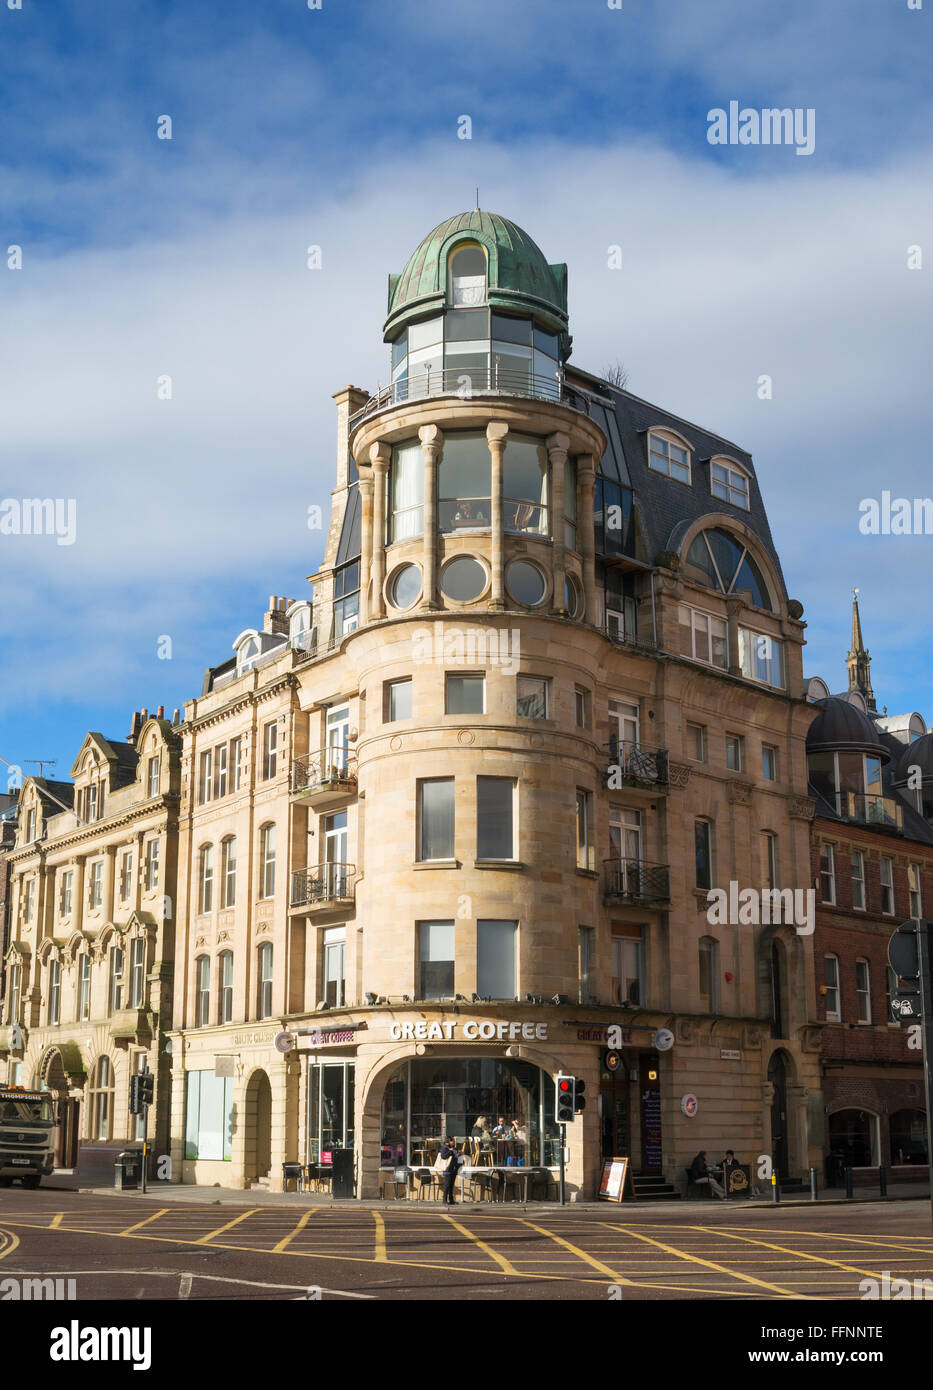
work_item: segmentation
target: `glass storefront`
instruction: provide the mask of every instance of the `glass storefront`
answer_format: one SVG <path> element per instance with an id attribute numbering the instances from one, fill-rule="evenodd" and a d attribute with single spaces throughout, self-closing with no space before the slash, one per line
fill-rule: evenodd
<path id="1" fill-rule="evenodd" d="M 381 1166 L 432 1166 L 446 1137 L 451 1137 L 469 1160 L 493 1167 L 520 1166 L 553 1167 L 559 1162 L 559 1132 L 554 1117 L 554 1084 L 549 1075 L 529 1062 L 491 1057 L 418 1059 L 403 1063 L 389 1078 L 384 1095 L 382 1121 Z"/>
<path id="2" fill-rule="evenodd" d="M 334 1148 L 354 1148 L 354 1062 L 337 1062 L 310 1065 L 308 1077 L 308 1125 L 307 1146 L 308 1162 L 330 1164 Z"/>

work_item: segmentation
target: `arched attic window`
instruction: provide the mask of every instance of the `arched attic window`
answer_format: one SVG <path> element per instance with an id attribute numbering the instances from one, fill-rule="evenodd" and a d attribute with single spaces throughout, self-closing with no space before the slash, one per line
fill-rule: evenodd
<path id="1" fill-rule="evenodd" d="M 485 252 L 479 244 L 474 242 L 461 243 L 452 250 L 448 259 L 448 304 L 455 308 L 472 308 L 486 303 L 486 276 L 487 266 Z"/>
<path id="2" fill-rule="evenodd" d="M 738 594 L 748 592 L 752 604 L 768 611 L 775 611 L 763 574 L 746 546 L 732 535 L 718 528 L 700 531 L 691 544 L 686 555 L 687 577 L 723 594 Z"/>

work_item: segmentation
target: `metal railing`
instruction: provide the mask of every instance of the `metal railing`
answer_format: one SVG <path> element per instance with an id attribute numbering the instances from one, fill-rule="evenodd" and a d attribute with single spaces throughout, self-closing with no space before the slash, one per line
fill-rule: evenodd
<path id="1" fill-rule="evenodd" d="M 355 792 L 357 779 L 357 757 L 342 746 L 330 746 L 311 754 L 304 755 L 293 760 L 291 786 L 293 792 L 311 792 L 327 790 L 345 790 L 349 793 Z"/>
<path id="2" fill-rule="evenodd" d="M 606 634 L 613 643 L 620 646 L 633 648 L 646 651 L 653 651 L 657 649 L 653 638 L 641 637 L 636 634 L 626 631 L 607 622 L 606 629 Z"/>
<path id="3" fill-rule="evenodd" d="M 891 829 L 903 830 L 903 809 L 895 798 L 879 795 L 872 795 L 849 792 L 840 792 L 837 797 L 837 808 L 839 814 L 850 820 Z"/>
<path id="4" fill-rule="evenodd" d="M 669 780 L 668 763 L 668 750 L 627 740 L 619 740 L 613 735 L 609 742 L 609 773 L 618 768 L 616 776 L 623 781 L 667 786 Z"/>
<path id="5" fill-rule="evenodd" d="M 667 901 L 670 897 L 669 866 L 636 859 L 611 858 L 604 861 L 604 891 L 606 896 L 643 902 L 654 901 Z"/>
<path id="6" fill-rule="evenodd" d="M 440 395 L 457 395 L 467 400 L 477 395 L 513 395 L 548 400 L 567 405 L 587 414 L 586 402 L 583 397 L 567 386 L 562 373 L 556 370 L 554 375 L 540 375 L 513 369 L 502 369 L 494 362 L 491 367 L 467 369 L 458 367 L 436 368 L 406 376 L 377 391 L 352 419 L 356 421 L 387 407 Z"/>
<path id="7" fill-rule="evenodd" d="M 355 865 L 337 862 L 325 862 L 308 868 L 292 870 L 290 902 L 291 907 L 320 905 L 330 902 L 343 902 L 353 899 L 356 871 Z"/>

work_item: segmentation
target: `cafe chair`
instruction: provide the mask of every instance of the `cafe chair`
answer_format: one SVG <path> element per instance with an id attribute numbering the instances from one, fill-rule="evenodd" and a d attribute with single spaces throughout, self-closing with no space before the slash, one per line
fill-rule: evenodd
<path id="1" fill-rule="evenodd" d="M 521 1169 L 505 1167 L 507 1168 L 500 1170 L 503 1181 L 501 1197 L 501 1201 L 517 1200 L 521 1197 L 524 1183 L 524 1174 Z M 510 1199 L 509 1193 L 513 1194 Z"/>
<path id="2" fill-rule="evenodd" d="M 413 1171 L 413 1176 L 418 1185 L 417 1196 L 419 1201 L 424 1199 L 428 1194 L 434 1200 L 438 1200 L 441 1195 L 441 1188 L 438 1174 L 429 1168 L 418 1168 Z"/>
<path id="3" fill-rule="evenodd" d="M 288 1182 L 294 1180 L 296 1193 L 304 1191 L 304 1167 L 300 1162 L 294 1161 L 282 1163 L 283 1175 L 283 1191 L 288 1192 Z"/>
<path id="4" fill-rule="evenodd" d="M 493 1172 L 474 1169 L 469 1177 L 469 1200 L 474 1201 L 478 1200 L 493 1201 Z"/>

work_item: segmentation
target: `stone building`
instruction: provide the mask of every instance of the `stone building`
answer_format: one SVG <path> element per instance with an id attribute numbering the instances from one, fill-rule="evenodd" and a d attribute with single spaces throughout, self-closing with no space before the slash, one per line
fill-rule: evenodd
<path id="1" fill-rule="evenodd" d="M 0 1060 L 6 1059 L 6 1080 L 50 1090 L 60 1104 L 57 1165 L 112 1175 L 112 1157 L 131 1139 L 142 1138 L 141 1124 L 128 1111 L 129 1078 L 134 1071 L 149 1070 L 156 1076 L 149 1131 L 156 1152 L 167 1152 L 171 1061 L 164 1045 L 171 1016 L 180 759 L 180 737 L 160 708 L 156 717 L 136 713 L 129 738 L 120 741 L 89 732 L 71 770 L 72 782 L 26 777 L 20 792 L 16 841 L 9 855 L 11 881 L 10 938 L 5 955 L 6 978 Z"/>
<path id="2" fill-rule="evenodd" d="M 893 929 L 910 917 L 922 917 L 933 900 L 933 738 L 919 712 L 894 717 L 876 709 L 856 597 L 853 603 L 853 642 L 848 657 L 849 689 L 834 697 L 819 678 L 809 684 L 819 712 L 808 731 L 807 747 L 810 790 L 815 799 L 811 871 L 818 888 L 814 957 L 820 1022 L 824 1024 L 821 1054 L 825 1108 L 825 1151 L 830 1160 L 828 1175 L 838 1182 L 840 1166 L 911 1166 L 920 1177 L 926 1175 L 926 1112 L 920 1039 L 891 1010 L 891 995 L 897 984 L 886 954 Z"/>
<path id="3" fill-rule="evenodd" d="M 352 1149 L 357 1195 L 374 1196 L 398 1164 L 428 1167 L 445 1133 L 494 1166 L 500 1184 L 553 1195 L 558 1149 L 553 1080 L 561 1069 L 586 1081 L 587 1108 L 569 1130 L 570 1194 L 593 1195 L 604 1155 L 629 1155 L 643 1183 L 678 1182 L 696 1150 L 776 1156 L 782 1175 L 799 1175 L 822 1155 L 823 1121 L 812 925 L 771 895 L 809 885 L 812 800 L 807 794 L 806 734 L 813 717 L 802 678 L 803 608 L 788 598 L 750 454 L 732 443 L 571 365 L 566 266 L 549 264 L 530 237 L 506 219 L 478 210 L 442 222 L 391 279 L 384 337 L 392 356 L 385 389 L 338 391 L 336 483 L 325 554 L 308 601 L 273 597 L 261 628 L 247 628 L 183 713 L 171 1139 L 174 1172 L 190 1182 L 281 1187 L 283 1160 L 325 1164 L 337 1150 Z M 483 1139 L 481 1118 L 511 1136 Z"/>

